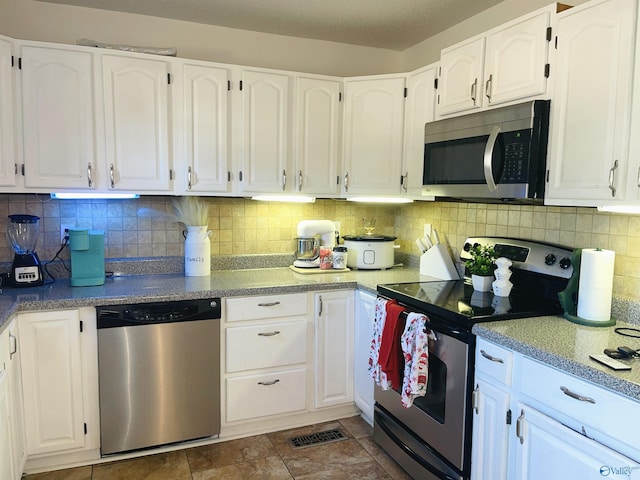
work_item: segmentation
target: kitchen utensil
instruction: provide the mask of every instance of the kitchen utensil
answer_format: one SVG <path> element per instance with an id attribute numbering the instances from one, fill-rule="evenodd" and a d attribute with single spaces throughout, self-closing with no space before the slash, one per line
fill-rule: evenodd
<path id="1" fill-rule="evenodd" d="M 435 245 L 440 244 L 440 240 L 439 235 L 436 229 L 434 227 L 432 234 L 433 232 L 433 244 Z"/>
<path id="2" fill-rule="evenodd" d="M 41 264 L 35 249 L 39 234 L 39 216 L 22 214 L 18 215 L 9 215 L 10 222 L 7 227 L 7 236 L 15 252 L 11 272 L 11 281 L 14 286 L 35 286 L 42 285 L 44 278 Z"/>
<path id="3" fill-rule="evenodd" d="M 319 255 L 319 239 L 314 237 L 298 237 L 294 239 L 296 243 L 296 253 L 295 251 L 296 260 L 315 260 Z"/>
<path id="4" fill-rule="evenodd" d="M 429 235 L 425 235 L 423 238 L 425 245 L 426 243 L 427 249 L 428 249 L 432 247 L 433 245 L 433 243 L 430 236 Z"/>
<path id="5" fill-rule="evenodd" d="M 419 250 L 423 255 L 428 249 L 423 239 L 419 238 L 416 239 L 416 244 Z"/>
<path id="6" fill-rule="evenodd" d="M 343 237 L 344 243 L 348 250 L 347 266 L 351 268 L 362 269 L 385 269 L 394 266 L 394 252 L 395 248 L 394 241 L 398 238 L 394 236 L 374 235 L 367 235 L 353 236 L 347 235 Z"/>
<path id="7" fill-rule="evenodd" d="M 297 224 L 296 250 L 294 266 L 302 268 L 318 268 L 320 264 L 320 246 L 322 245 L 333 249 L 336 239 L 336 226 L 333 221 L 325 220 L 303 220 Z"/>

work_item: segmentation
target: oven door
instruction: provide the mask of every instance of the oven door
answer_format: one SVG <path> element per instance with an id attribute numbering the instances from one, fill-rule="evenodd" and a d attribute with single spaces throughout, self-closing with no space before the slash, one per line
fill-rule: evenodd
<path id="1" fill-rule="evenodd" d="M 375 413 L 383 421 L 373 426 L 378 435 L 388 436 L 391 429 L 391 436 L 400 437 L 400 429 L 409 430 L 429 451 L 434 452 L 434 458 L 438 457 L 444 460 L 443 464 L 449 464 L 460 472 L 468 471 L 470 462 L 470 444 L 471 422 L 470 406 L 472 386 L 473 366 L 473 353 L 475 346 L 475 338 L 470 332 L 462 332 L 444 327 L 437 327 L 433 321 L 431 326 L 438 339 L 429 345 L 429 374 L 426 396 L 417 397 L 410 408 L 404 408 L 401 403 L 400 392 L 393 390 L 383 390 L 376 385 L 374 397 L 379 411 Z M 438 478 L 458 478 L 450 474 Z M 418 452 L 414 452 L 418 457 L 425 458 Z M 394 422 L 398 424 L 390 427 Z M 404 463 L 396 458 L 399 463 Z"/>

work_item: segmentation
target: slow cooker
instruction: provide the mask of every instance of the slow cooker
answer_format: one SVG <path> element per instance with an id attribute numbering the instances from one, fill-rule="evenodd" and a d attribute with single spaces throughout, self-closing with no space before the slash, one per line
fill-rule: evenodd
<path id="1" fill-rule="evenodd" d="M 383 269 L 390 268 L 395 264 L 394 257 L 394 241 L 398 238 L 394 236 L 376 235 L 365 235 L 354 236 L 348 235 L 343 236 L 344 244 L 348 248 L 347 263 L 348 268 L 363 269 Z"/>

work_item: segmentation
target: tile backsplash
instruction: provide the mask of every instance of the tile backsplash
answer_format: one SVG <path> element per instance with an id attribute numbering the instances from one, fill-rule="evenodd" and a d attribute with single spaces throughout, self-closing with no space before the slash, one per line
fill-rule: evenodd
<path id="1" fill-rule="evenodd" d="M 423 234 L 423 223 L 431 223 L 439 232 L 442 240 L 457 254 L 467 236 L 478 235 L 515 237 L 584 248 L 600 247 L 614 250 L 616 254 L 614 292 L 616 296 L 640 298 L 640 250 L 633 247 L 640 242 L 640 216 L 600 213 L 591 208 L 556 207 L 439 202 L 419 202 L 401 205 L 366 205 L 337 200 L 318 200 L 312 204 L 269 203 L 237 198 L 204 198 L 209 204 L 209 227 L 212 231 L 211 242 L 211 255 L 228 255 L 286 253 L 293 252 L 297 222 L 306 219 L 327 219 L 340 222 L 341 235 L 363 233 L 362 221 L 363 217 L 376 217 L 376 233 L 397 236 L 402 251 L 418 254 L 414 239 Z M 148 196 L 130 200 L 54 200 L 44 195 L 26 195 L 0 194 L 0 229 L 6 229 L 7 214 L 33 214 L 41 217 L 41 237 L 37 249 L 42 261 L 50 260 L 59 249 L 60 224 L 66 224 L 105 231 L 105 257 L 110 258 L 123 258 L 170 256 L 181 256 L 183 252 L 182 225 L 139 216 L 138 210 L 145 207 L 161 211 L 171 211 L 172 197 Z M 13 252 L 5 236 L 0 235 L 0 262 L 11 262 Z M 61 256 L 68 259 L 68 252 L 62 252 Z"/>

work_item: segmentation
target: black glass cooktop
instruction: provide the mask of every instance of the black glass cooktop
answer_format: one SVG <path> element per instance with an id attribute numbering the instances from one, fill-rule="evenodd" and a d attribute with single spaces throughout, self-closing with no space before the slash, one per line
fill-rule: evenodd
<path id="1" fill-rule="evenodd" d="M 474 290 L 471 284 L 461 280 L 448 281 L 419 282 L 378 285 L 378 293 L 388 298 L 394 299 L 412 309 L 426 314 L 432 321 L 436 319 L 470 328 L 474 323 L 559 314 L 563 312 L 554 290 L 549 296 L 543 292 L 524 289 L 513 289 L 508 297 L 497 297 L 491 292 L 479 292 Z"/>

